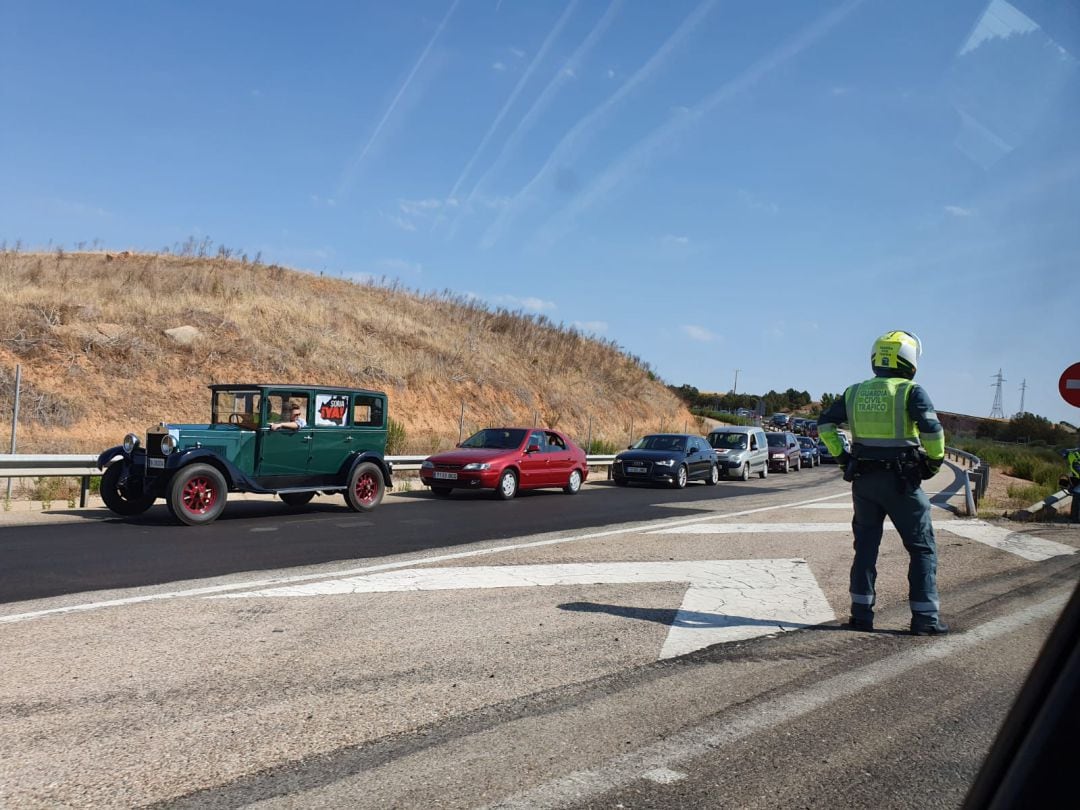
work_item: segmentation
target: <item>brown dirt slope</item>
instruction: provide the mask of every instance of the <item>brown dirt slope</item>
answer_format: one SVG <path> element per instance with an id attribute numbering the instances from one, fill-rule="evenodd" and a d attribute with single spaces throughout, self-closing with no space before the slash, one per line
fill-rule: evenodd
<path id="1" fill-rule="evenodd" d="M 461 403 L 465 402 L 465 432 L 489 424 L 541 424 L 562 429 L 583 443 L 591 417 L 593 437 L 624 444 L 633 419 L 634 432 L 696 425 L 694 419 L 640 359 L 624 354 L 613 342 L 593 339 L 541 317 L 491 309 L 453 293 L 422 294 L 390 286 L 323 277 L 258 262 L 152 254 L 31 254 L 0 252 L 0 429 L 7 451 L 15 364 L 21 364 L 23 377 L 18 450 L 22 452 L 92 452 L 114 444 L 128 431 L 141 432 L 158 421 L 206 422 L 209 410 L 208 384 L 215 382 L 286 382 L 360 386 L 388 391 L 391 416 L 407 428 L 404 452 L 424 452 L 456 443 Z M 165 334 L 178 327 L 194 327 L 197 336 L 186 345 Z"/>

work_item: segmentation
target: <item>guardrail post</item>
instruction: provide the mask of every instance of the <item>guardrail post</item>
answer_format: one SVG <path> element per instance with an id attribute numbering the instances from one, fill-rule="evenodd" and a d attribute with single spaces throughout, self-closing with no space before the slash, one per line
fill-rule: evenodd
<path id="1" fill-rule="evenodd" d="M 968 517 L 975 517 L 975 500 L 971 493 L 971 472 L 968 470 L 963 470 L 963 499 L 967 502 L 968 512 Z"/>
<path id="2" fill-rule="evenodd" d="M 90 476 L 81 476 L 80 497 L 80 508 L 86 508 L 88 503 L 88 497 L 90 482 Z"/>

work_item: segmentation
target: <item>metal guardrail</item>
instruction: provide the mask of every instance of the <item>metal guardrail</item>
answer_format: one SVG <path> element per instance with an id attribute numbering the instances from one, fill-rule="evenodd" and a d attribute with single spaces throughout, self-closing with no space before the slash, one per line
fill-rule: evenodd
<path id="1" fill-rule="evenodd" d="M 991 467 L 977 456 L 951 447 L 946 447 L 946 458 L 951 457 L 957 461 L 963 461 L 969 466 L 963 470 L 965 477 L 965 488 L 966 506 L 968 515 L 974 517 L 977 512 L 978 503 L 985 494 L 988 487 Z"/>
<path id="2" fill-rule="evenodd" d="M 73 477 L 81 479 L 80 494 L 80 508 L 86 507 L 91 477 L 100 476 L 102 471 L 97 465 L 98 455 L 45 455 L 23 454 L 0 454 L 0 479 L 5 478 Z M 419 471 L 422 463 L 429 455 L 394 455 L 385 457 L 391 464 L 395 472 Z M 615 455 L 589 455 L 586 460 L 590 467 L 609 467 L 614 461 Z"/>

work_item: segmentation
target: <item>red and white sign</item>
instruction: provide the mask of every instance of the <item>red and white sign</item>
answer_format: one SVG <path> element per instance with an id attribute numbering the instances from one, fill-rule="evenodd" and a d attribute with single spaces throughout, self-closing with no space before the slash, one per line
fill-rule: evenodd
<path id="1" fill-rule="evenodd" d="M 1080 407 L 1080 361 L 1066 369 L 1059 381 L 1059 391 L 1064 400 L 1073 406 Z"/>

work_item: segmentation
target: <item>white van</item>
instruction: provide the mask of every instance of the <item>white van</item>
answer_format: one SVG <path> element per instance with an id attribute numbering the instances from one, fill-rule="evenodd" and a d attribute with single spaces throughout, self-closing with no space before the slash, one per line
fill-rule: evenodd
<path id="1" fill-rule="evenodd" d="M 755 472 L 763 479 L 768 476 L 768 446 L 765 433 L 760 427 L 723 426 L 713 429 L 708 435 L 707 440 L 716 452 L 719 470 L 724 477 L 737 477 L 745 481 Z"/>

